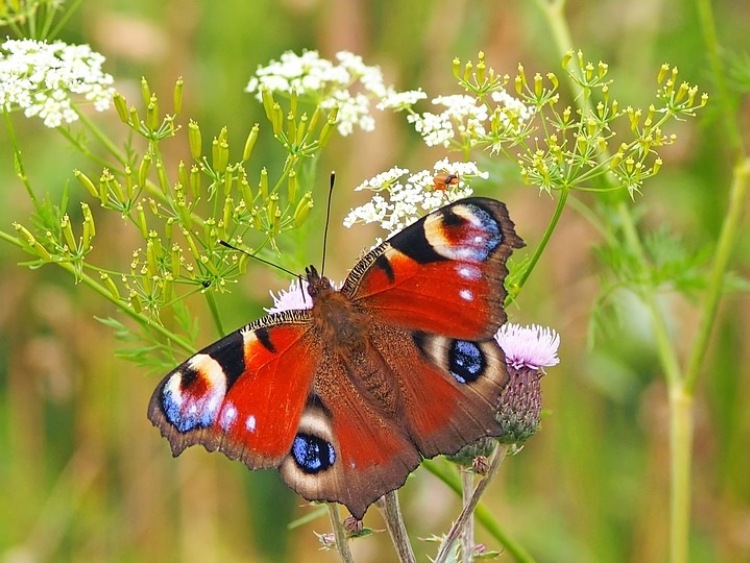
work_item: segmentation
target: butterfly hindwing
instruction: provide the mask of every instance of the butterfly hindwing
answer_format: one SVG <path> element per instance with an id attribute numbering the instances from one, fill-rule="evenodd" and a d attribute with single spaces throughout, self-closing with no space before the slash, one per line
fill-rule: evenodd
<path id="1" fill-rule="evenodd" d="M 319 355 L 319 344 L 310 338 L 310 322 L 303 310 L 291 313 L 272 315 L 234 332 L 196 354 L 167 375 L 156 388 L 149 405 L 149 418 L 169 441 L 174 455 L 179 455 L 188 445 L 203 444 L 209 451 L 220 450 L 232 459 L 240 459 L 252 468 L 276 467 L 289 452 L 312 385 Z"/>

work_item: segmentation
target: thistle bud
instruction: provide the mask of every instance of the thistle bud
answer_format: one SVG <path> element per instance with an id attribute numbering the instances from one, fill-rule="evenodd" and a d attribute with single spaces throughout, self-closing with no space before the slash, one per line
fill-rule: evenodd
<path id="1" fill-rule="evenodd" d="M 540 425 L 541 407 L 540 371 L 536 369 L 523 366 L 517 369 L 512 366 L 508 366 L 509 382 L 500 397 L 500 404 L 496 417 L 503 430 L 502 435 L 497 439 L 502 444 L 523 443 L 536 433 Z"/>

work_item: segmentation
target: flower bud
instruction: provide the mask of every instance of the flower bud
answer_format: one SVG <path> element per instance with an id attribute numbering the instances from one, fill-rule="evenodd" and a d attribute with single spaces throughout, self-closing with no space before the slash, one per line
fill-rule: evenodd
<path id="1" fill-rule="evenodd" d="M 182 77 L 179 77 L 176 82 L 173 92 L 173 107 L 176 114 L 180 114 L 182 107 L 184 82 Z"/>
<path id="2" fill-rule="evenodd" d="M 149 171 L 152 160 L 151 154 L 146 154 L 141 161 L 139 168 L 138 175 L 138 183 L 140 188 L 143 188 L 146 184 Z"/>
<path id="3" fill-rule="evenodd" d="M 142 97 L 144 104 L 148 104 L 150 102 L 152 94 L 151 93 L 150 88 L 147 81 L 145 77 L 141 77 L 141 91 Z"/>
<path id="4" fill-rule="evenodd" d="M 120 300 L 119 290 L 117 286 L 110 276 L 105 272 L 100 272 L 100 279 L 104 284 L 107 289 L 114 300 Z"/>
<path id="5" fill-rule="evenodd" d="M 312 192 L 307 191 L 302 197 L 298 203 L 293 215 L 293 219 L 295 226 L 299 227 L 305 222 L 314 206 L 313 201 Z"/>
<path id="6" fill-rule="evenodd" d="M 219 138 L 214 138 L 212 145 L 212 169 L 216 172 L 222 171 L 226 169 L 228 162 L 229 155 L 228 142 Z"/>
<path id="7" fill-rule="evenodd" d="M 98 199 L 100 196 L 99 192 L 94 185 L 90 178 L 83 173 L 75 169 L 74 175 L 90 194 L 93 197 Z"/>
<path id="8" fill-rule="evenodd" d="M 259 124 L 255 123 L 247 137 L 243 150 L 242 159 L 243 163 L 249 161 L 255 144 L 257 140 L 259 133 Z"/>
<path id="9" fill-rule="evenodd" d="M 146 120 L 147 127 L 152 131 L 156 131 L 159 127 L 159 114 L 158 101 L 156 96 L 152 95 L 147 105 Z"/>
<path id="10" fill-rule="evenodd" d="M 194 160 L 200 160 L 202 153 L 202 142 L 200 129 L 198 124 L 191 119 L 188 125 L 188 137 L 191 155 Z"/>
<path id="11" fill-rule="evenodd" d="M 264 200 L 268 199 L 268 173 L 265 167 L 261 170 L 260 177 L 259 188 L 261 196 Z"/>
<path id="12" fill-rule="evenodd" d="M 113 99 L 113 103 L 117 112 L 118 116 L 122 122 L 126 124 L 130 124 L 130 116 L 128 111 L 126 99 L 119 93 L 115 93 Z"/>
<path id="13" fill-rule="evenodd" d="M 508 365 L 509 382 L 500 396 L 499 406 L 496 418 L 504 431 L 497 441 L 505 444 L 522 443 L 535 434 L 539 428 L 541 412 L 541 405 L 540 372 L 536 369 L 524 366 L 517 368 Z"/>
<path id="14" fill-rule="evenodd" d="M 297 183 L 297 175 L 295 171 L 291 170 L 288 175 L 288 188 L 287 197 L 289 202 L 293 202 L 296 201 Z"/>

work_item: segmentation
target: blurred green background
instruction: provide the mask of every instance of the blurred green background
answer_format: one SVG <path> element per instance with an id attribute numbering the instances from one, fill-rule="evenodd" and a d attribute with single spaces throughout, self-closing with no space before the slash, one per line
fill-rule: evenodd
<path id="1" fill-rule="evenodd" d="M 52 266 L 33 271 L 16 266 L 25 257 L 7 244 L 0 247 L 0 560 L 10 563 L 52 561 L 336 561 L 336 553 L 320 551 L 313 531 L 329 531 L 326 517 L 289 532 L 286 523 L 312 511 L 282 485 L 275 471 L 249 473 L 242 465 L 193 447 L 173 461 L 167 444 L 145 418 L 146 405 L 160 374 L 148 373 L 115 357 L 114 336 L 93 317 L 115 315 L 110 306 Z M 540 561 L 663 561 L 667 558 L 669 461 L 665 385 L 641 311 L 634 302 L 616 329 L 588 346 L 589 315 L 601 280 L 593 248 L 600 240 L 584 219 L 568 209 L 546 255 L 509 315 L 513 321 L 553 326 L 562 334 L 561 361 L 543 380 L 544 426 L 519 455 L 508 460 L 485 499 L 509 533 Z M 60 38 L 89 44 L 108 58 L 105 69 L 116 77 L 118 90 L 135 101 L 142 75 L 167 99 L 178 76 L 185 77 L 185 115 L 197 119 L 207 139 L 227 124 L 236 143 L 261 116 L 261 107 L 243 90 L 255 68 L 287 50 L 316 49 L 328 57 L 345 48 L 382 67 L 387 81 L 402 90 L 422 87 L 431 95 L 457 93 L 450 69 L 453 56 L 466 60 L 484 49 L 489 66 L 511 75 L 521 60 L 529 73 L 559 71 L 559 58 L 535 3 L 488 0 L 351 1 L 296 0 L 208 1 L 84 0 Z M 750 411 L 744 406 L 750 394 L 747 338 L 750 301 L 740 293 L 726 296 L 697 393 L 691 550 L 694 561 L 750 561 Z M 575 43 L 591 61 L 608 61 L 621 105 L 642 105 L 651 99 L 659 66 L 665 61 L 680 68 L 680 77 L 713 93 L 694 3 L 677 0 L 571 1 L 566 11 Z M 677 124 L 678 143 L 664 151 L 664 169 L 638 199 L 648 224 L 676 231 L 690 249 L 709 251 L 723 219 L 732 162 L 722 128 L 709 108 L 699 119 Z M 318 201 L 322 201 L 329 169 L 338 171 L 327 272 L 340 280 L 373 238 L 374 230 L 343 231 L 340 218 L 366 197 L 349 189 L 394 164 L 416 170 L 430 167 L 443 151 L 425 149 L 404 121 L 384 115 L 375 131 L 333 141 L 320 166 Z M 57 198 L 66 184 L 81 192 L 71 173 L 77 166 L 95 178 L 99 171 L 38 122 L 14 116 L 31 181 Z M 408 482 L 402 494 L 407 525 L 414 538 L 444 533 L 460 508 L 457 497 L 422 468 Z M 509 175 L 489 193 L 507 202 L 520 235 L 535 248 L 554 208 L 554 201 Z M 219 300 L 226 326 L 234 328 L 260 315 L 269 290 L 287 285 L 268 270 L 254 269 L 234 293 Z M 25 221 L 31 210 L 25 191 L 15 178 L 4 128 L 0 135 L 0 225 L 8 232 L 14 220 Z M 714 5 L 721 44 L 747 53 L 750 3 L 726 1 Z M 98 223 L 97 245 L 126 263 L 137 241 L 122 235 L 115 218 Z M 674 333 L 689 336 L 698 319 L 689 301 L 664 293 Z M 386 533 L 353 542 L 357 562 L 392 560 Z M 312 220 L 309 260 L 317 264 L 322 236 L 321 205 Z M 741 237 L 733 269 L 746 274 L 750 255 L 747 235 Z M 278 152 L 258 145 L 257 162 L 279 158 Z M 202 344 L 215 340 L 206 310 Z M 421 561 L 436 548 L 417 540 Z M 186 148 L 173 144 L 175 160 L 190 157 Z M 374 509 L 365 524 L 385 529 Z M 478 537 L 497 547 L 481 529 Z"/>

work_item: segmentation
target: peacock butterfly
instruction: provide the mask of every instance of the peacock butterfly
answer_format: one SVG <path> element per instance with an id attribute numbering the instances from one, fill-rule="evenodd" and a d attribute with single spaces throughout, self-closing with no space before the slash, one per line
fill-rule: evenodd
<path id="1" fill-rule="evenodd" d="M 432 212 L 370 251 L 356 264 L 339 291 L 312 266 L 305 271 L 312 308 L 274 313 L 255 321 L 202 350 L 165 376 L 151 397 L 147 416 L 169 441 L 174 456 L 195 443 L 244 462 L 250 469 L 278 468 L 285 482 L 307 500 L 335 501 L 343 504 L 360 520 L 370 504 L 389 491 L 399 488 L 423 458 L 453 453 L 480 438 L 502 434 L 495 416 L 500 395 L 508 381 L 503 352 L 492 336 L 507 319 L 504 310 L 506 262 L 512 250 L 523 246 L 503 203 L 489 198 L 465 198 Z"/>

